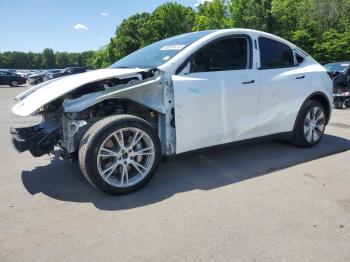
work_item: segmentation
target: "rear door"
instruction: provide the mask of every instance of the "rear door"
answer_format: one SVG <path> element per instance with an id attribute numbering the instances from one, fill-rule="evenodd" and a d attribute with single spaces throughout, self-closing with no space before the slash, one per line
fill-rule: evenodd
<path id="1" fill-rule="evenodd" d="M 197 52 L 189 59 L 189 63 L 181 73 L 172 77 L 175 97 L 176 149 L 177 153 L 249 138 L 254 136 L 256 123 L 256 113 L 258 97 L 258 87 L 257 70 L 252 68 L 252 46 L 249 36 L 236 36 L 214 41 Z"/>
<path id="2" fill-rule="evenodd" d="M 257 130 L 257 136 L 261 136 L 290 131 L 293 129 L 295 118 L 300 106 L 300 98 L 305 99 L 304 92 L 308 90 L 307 85 L 308 75 L 304 72 L 303 67 L 298 65 L 298 61 L 294 56 L 294 51 L 290 46 L 272 39 L 263 37 L 259 37 L 260 65 L 259 73 L 261 82 L 261 89 L 258 109 Z"/>

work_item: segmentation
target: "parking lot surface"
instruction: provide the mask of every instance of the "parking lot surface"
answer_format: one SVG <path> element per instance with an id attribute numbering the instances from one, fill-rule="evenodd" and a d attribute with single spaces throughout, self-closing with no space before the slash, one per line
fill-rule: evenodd
<path id="1" fill-rule="evenodd" d="M 275 142 L 252 144 L 202 152 L 197 155 L 183 156 L 162 163 L 154 179 L 140 191 L 124 196 L 109 196 L 94 190 L 83 178 L 76 163 L 69 163 L 52 156 L 34 158 L 28 153 L 18 154 L 11 146 L 9 130 L 10 125 L 20 126 L 36 119 L 14 117 L 9 109 L 15 102 L 11 99 L 25 88 L 0 87 L 0 155 L 1 159 L 0 208 L 0 261 L 201 261 L 276 261 L 321 262 L 350 261 L 350 110 L 334 110 L 330 124 L 322 141 L 317 147 L 308 149 L 295 148 L 285 143 Z"/>

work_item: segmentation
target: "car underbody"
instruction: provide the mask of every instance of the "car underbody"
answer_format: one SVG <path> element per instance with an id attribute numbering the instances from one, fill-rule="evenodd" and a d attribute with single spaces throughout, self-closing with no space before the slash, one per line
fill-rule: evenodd
<path id="1" fill-rule="evenodd" d="M 81 139 L 87 130 L 95 123 L 108 116 L 117 115 L 130 115 L 137 116 L 149 122 L 159 135 L 163 155 L 170 155 L 175 154 L 175 146 L 176 142 L 175 133 L 174 105 L 173 90 L 170 79 L 167 79 L 163 72 L 157 69 L 145 70 L 126 77 L 114 77 L 105 79 L 101 79 L 85 84 L 42 106 L 31 115 L 42 115 L 42 122 L 35 126 L 20 128 L 11 128 L 14 146 L 21 152 L 28 150 L 33 156 L 38 157 L 49 153 L 53 153 L 56 146 L 61 147 L 61 155 L 63 159 L 67 159 L 74 160 L 77 156 Z M 23 100 L 22 96 L 19 100 Z"/>

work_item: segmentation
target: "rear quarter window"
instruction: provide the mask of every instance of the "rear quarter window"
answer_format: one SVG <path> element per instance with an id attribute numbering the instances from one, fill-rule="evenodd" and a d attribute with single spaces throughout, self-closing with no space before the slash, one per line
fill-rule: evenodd
<path id="1" fill-rule="evenodd" d="M 277 41 L 267 38 L 263 37 L 259 37 L 260 60 L 261 65 L 261 69 L 270 69 L 279 68 L 290 67 L 295 65 L 293 52 L 291 48 L 287 45 Z"/>

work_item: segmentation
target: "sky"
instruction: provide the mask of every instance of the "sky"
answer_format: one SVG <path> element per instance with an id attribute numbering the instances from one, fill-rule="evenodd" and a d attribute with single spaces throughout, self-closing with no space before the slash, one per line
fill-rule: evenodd
<path id="1" fill-rule="evenodd" d="M 78 52 L 90 50 L 97 50 L 107 44 L 109 40 L 115 33 L 116 26 L 123 20 L 131 15 L 142 12 L 151 12 L 158 6 L 170 0 L 57 0 L 0 0 L 0 52 L 9 51 L 41 52 L 45 48 L 51 48 L 55 51 L 59 51 Z M 181 4 L 187 6 L 195 7 L 198 3 L 206 0 L 175 0 Z"/>

